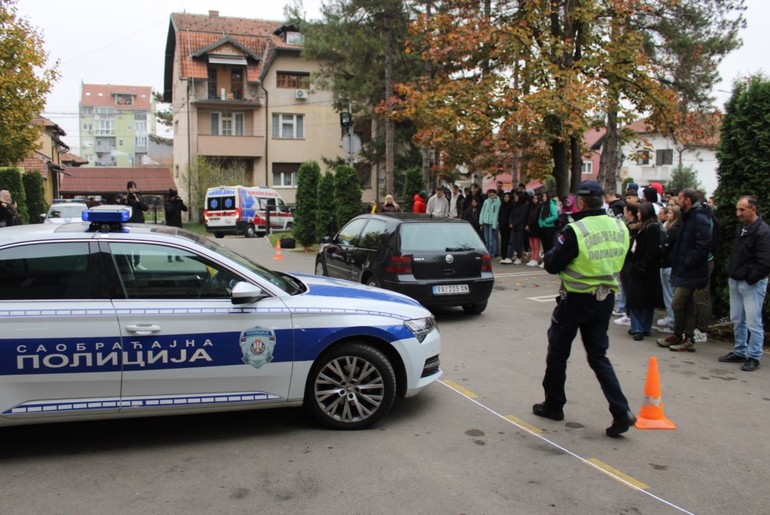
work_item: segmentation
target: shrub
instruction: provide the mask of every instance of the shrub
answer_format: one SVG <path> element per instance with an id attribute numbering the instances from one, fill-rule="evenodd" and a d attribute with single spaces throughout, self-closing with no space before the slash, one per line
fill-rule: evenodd
<path id="1" fill-rule="evenodd" d="M 353 168 L 347 165 L 341 165 L 337 167 L 334 180 L 334 204 L 335 216 L 338 227 L 341 227 L 351 219 L 356 216 L 362 213 L 362 194 L 359 176 Z"/>
<path id="2" fill-rule="evenodd" d="M 318 186 L 320 178 L 320 166 L 314 161 L 309 161 L 302 164 L 298 171 L 296 201 L 294 213 L 294 225 L 293 234 L 302 246 L 308 247 L 317 242 L 316 220 L 318 204 Z"/>

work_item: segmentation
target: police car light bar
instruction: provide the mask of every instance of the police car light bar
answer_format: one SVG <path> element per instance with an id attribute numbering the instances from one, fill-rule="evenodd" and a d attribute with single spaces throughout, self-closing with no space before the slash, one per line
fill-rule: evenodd
<path id="1" fill-rule="evenodd" d="M 93 223 L 124 223 L 129 221 L 132 213 L 131 207 L 127 206 L 109 205 L 103 205 L 94 207 L 82 212 L 82 220 Z"/>

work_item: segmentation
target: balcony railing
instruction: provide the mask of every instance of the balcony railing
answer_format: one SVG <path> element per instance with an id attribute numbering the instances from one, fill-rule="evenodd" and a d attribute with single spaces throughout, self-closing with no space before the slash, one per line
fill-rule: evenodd
<path id="1" fill-rule="evenodd" d="M 252 102 L 257 104 L 260 102 L 259 89 L 256 85 L 250 84 L 233 84 L 211 83 L 208 81 L 196 81 L 193 90 L 192 98 L 193 102 L 203 103 L 208 102 L 216 103 L 229 102 L 235 102 L 240 103 L 247 102 Z"/>

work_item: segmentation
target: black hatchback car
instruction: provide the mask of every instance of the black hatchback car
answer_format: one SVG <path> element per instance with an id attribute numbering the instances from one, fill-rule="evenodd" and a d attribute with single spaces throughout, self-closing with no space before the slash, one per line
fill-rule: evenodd
<path id="1" fill-rule="evenodd" d="M 415 299 L 426 307 L 447 306 L 461 306 L 465 312 L 479 314 L 485 310 L 494 282 L 490 256 L 475 229 L 466 220 L 443 218 L 429 218 L 424 215 L 400 213 L 396 214 L 365 214 L 352 219 L 332 238 L 323 238 L 315 264 L 315 274 L 345 279 L 399 292 Z"/>

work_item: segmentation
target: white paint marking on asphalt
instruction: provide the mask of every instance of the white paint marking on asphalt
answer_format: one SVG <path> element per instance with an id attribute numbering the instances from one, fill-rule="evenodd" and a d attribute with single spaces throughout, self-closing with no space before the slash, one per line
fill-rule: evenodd
<path id="1" fill-rule="evenodd" d="M 544 303 L 545 302 L 554 302 L 555 300 L 556 295 L 552 294 L 550 295 L 535 297 L 529 297 L 525 298 L 528 300 L 532 300 L 532 301 Z"/>
<path id="2" fill-rule="evenodd" d="M 533 272 L 520 272 L 504 273 L 500 273 L 494 272 L 494 276 L 497 278 L 514 277 L 524 277 L 539 276 L 548 275 L 547 272 L 537 272 L 531 271 Z"/>
<path id="3" fill-rule="evenodd" d="M 653 494 L 601 467 L 589 460 L 545 437 L 537 433 L 507 417 L 495 411 L 474 398 L 469 397 L 456 389 L 448 385 L 442 380 L 438 380 L 438 382 L 455 392 L 497 417 L 502 419 L 548 444 L 575 458 L 581 462 L 631 488 L 646 495 L 655 500 L 683 513 L 690 515 L 694 515 L 693 513 L 660 497 Z"/>

